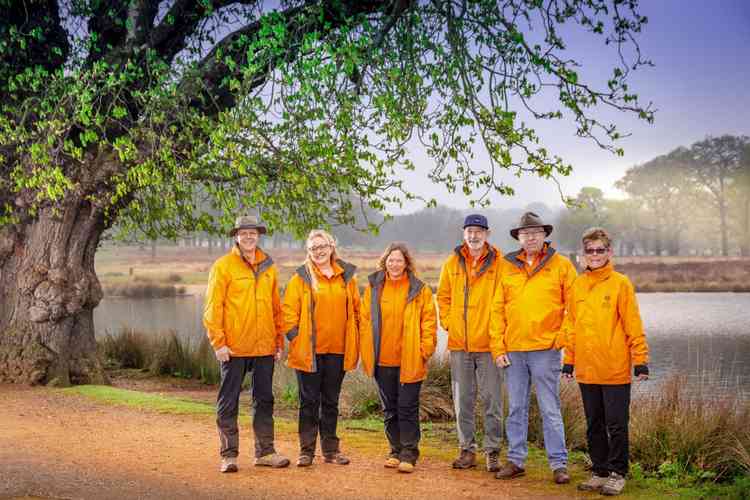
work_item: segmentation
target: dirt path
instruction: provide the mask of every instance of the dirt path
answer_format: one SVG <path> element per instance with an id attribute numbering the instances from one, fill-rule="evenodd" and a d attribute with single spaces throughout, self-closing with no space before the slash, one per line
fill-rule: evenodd
<path id="1" fill-rule="evenodd" d="M 317 498 L 398 498 L 557 498 L 576 495 L 572 484 L 560 490 L 545 484 L 548 479 L 531 477 L 511 483 L 501 482 L 482 470 L 454 471 L 443 461 L 422 460 L 415 474 L 405 475 L 382 467 L 382 457 L 347 449 L 353 463 L 346 467 L 324 464 L 317 459 L 314 466 L 306 469 L 291 468 L 279 470 L 252 467 L 249 455 L 248 429 L 241 429 L 240 473 L 223 475 L 218 472 L 215 428 L 210 418 L 195 416 L 176 416 L 119 406 L 106 405 L 51 389 L 0 385 L 0 498 L 110 499 L 119 498 L 222 498 Z M 297 448 L 295 435 L 277 436 L 277 450 L 294 459 Z"/>

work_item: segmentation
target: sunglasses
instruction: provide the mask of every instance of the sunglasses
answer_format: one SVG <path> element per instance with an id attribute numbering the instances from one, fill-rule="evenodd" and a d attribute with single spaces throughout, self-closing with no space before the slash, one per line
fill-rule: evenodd
<path id="1" fill-rule="evenodd" d="M 606 254 L 609 250 L 609 248 L 605 247 L 602 247 L 598 248 L 585 248 L 583 252 L 587 255 L 592 255 L 596 254 L 598 255 L 602 255 Z"/>

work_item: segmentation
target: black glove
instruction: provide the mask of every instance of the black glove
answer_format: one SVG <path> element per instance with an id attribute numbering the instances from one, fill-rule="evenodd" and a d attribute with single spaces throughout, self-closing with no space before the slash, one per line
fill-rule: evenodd
<path id="1" fill-rule="evenodd" d="M 573 374 L 574 369 L 574 365 L 572 364 L 564 364 L 562 368 L 562 374 L 571 375 Z"/>
<path id="2" fill-rule="evenodd" d="M 649 370 L 647 365 L 637 365 L 635 366 L 634 367 L 634 376 L 638 376 L 642 374 L 649 376 Z"/>

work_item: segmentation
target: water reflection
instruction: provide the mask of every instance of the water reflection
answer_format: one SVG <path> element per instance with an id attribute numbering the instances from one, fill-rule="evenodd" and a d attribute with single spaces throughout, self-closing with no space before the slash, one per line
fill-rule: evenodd
<path id="1" fill-rule="evenodd" d="M 657 381 L 672 370 L 688 374 L 688 383 L 699 386 L 709 382 L 723 393 L 739 393 L 744 399 L 750 399 L 750 293 L 656 293 L 637 295 L 651 351 L 651 376 Z M 145 331 L 175 330 L 181 335 L 194 340 L 204 335 L 201 319 L 203 303 L 201 294 L 186 297 L 145 300 L 106 298 L 94 312 L 98 336 L 108 331 L 112 333 L 125 326 Z M 438 352 L 444 352 L 447 339 L 441 331 L 438 344 Z"/>

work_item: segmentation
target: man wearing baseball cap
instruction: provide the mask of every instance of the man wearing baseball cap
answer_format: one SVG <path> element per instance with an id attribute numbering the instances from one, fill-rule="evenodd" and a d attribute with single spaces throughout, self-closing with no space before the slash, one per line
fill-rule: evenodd
<path id="1" fill-rule="evenodd" d="M 533 212 L 526 212 L 521 218 L 518 226 L 510 230 L 511 236 L 519 241 L 522 249 L 505 255 L 500 268 L 501 279 L 496 289 L 492 307 L 491 332 L 493 350 L 492 355 L 497 365 L 504 368 L 510 410 L 505 424 L 508 443 L 507 463 L 495 474 L 497 479 L 511 479 L 525 474 L 524 467 L 528 452 L 527 442 L 530 390 L 533 383 L 543 423 L 544 443 L 554 482 L 558 484 L 568 483 L 570 479 L 567 469 L 568 458 L 560 406 L 559 385 L 561 370 L 561 349 L 565 341 L 561 333 L 567 297 L 576 277 L 575 267 L 567 258 L 557 253 L 546 239 L 554 229 Z"/>
<path id="2" fill-rule="evenodd" d="M 248 372 L 252 372 L 253 428 L 255 443 L 255 465 L 279 468 L 288 466 L 290 460 L 276 453 L 274 446 L 273 396 L 272 385 L 274 362 L 280 358 L 283 347 L 281 306 L 278 288 L 278 273 L 272 259 L 257 246 L 260 237 L 267 229 L 253 216 L 240 216 L 229 234 L 236 241 L 231 251 L 216 261 L 210 271 L 204 308 L 203 322 L 217 359 L 220 363 L 221 379 L 217 403 L 217 425 L 220 439 L 221 473 L 238 472 L 237 459 L 239 452 L 238 421 L 239 397 L 243 380 Z"/>
<path id="3" fill-rule="evenodd" d="M 475 407 L 478 387 L 484 410 L 484 430 L 483 447 L 486 454 L 486 469 L 493 473 L 499 469 L 498 461 L 502 435 L 502 420 L 501 371 L 494 362 L 491 352 L 500 348 L 492 348 L 489 332 L 491 303 L 496 285 L 499 281 L 499 265 L 502 255 L 500 250 L 486 242 L 490 234 L 487 218 L 479 213 L 466 216 L 463 226 L 463 244 L 459 245 L 443 265 L 437 293 L 440 323 L 448 333 L 453 398 L 454 402 L 460 452 L 459 456 L 453 463 L 453 468 L 464 469 L 476 466 L 477 444 L 475 440 Z"/>

